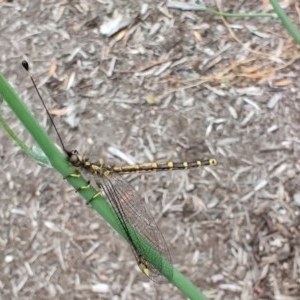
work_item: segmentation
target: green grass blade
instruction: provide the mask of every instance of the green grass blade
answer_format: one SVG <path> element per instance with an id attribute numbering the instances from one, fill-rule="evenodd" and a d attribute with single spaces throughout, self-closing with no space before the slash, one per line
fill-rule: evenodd
<path id="1" fill-rule="evenodd" d="M 48 159 L 45 155 L 42 155 L 36 151 L 34 151 L 28 147 L 25 143 L 23 143 L 9 126 L 4 119 L 1 113 L 0 114 L 0 125 L 6 132 L 17 144 L 27 155 L 31 157 L 38 162 L 43 165 L 50 165 L 50 163 Z"/>
<path id="2" fill-rule="evenodd" d="M 282 22 L 284 26 L 286 29 L 294 39 L 299 46 L 300 44 L 300 34 L 299 32 L 288 16 L 286 14 L 284 10 L 282 9 L 277 0 L 270 0 L 270 2 L 274 9 L 276 13 Z"/>

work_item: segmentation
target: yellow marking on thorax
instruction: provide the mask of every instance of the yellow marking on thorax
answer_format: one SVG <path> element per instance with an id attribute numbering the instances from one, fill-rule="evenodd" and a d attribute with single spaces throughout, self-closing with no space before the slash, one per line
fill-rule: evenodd
<path id="1" fill-rule="evenodd" d="M 198 164 L 196 165 L 201 166 L 202 164 L 203 163 L 199 160 L 195 162 Z"/>
<path id="2" fill-rule="evenodd" d="M 112 173 L 108 170 L 107 170 L 103 172 L 103 176 L 109 176 L 110 173 Z"/>
<path id="3" fill-rule="evenodd" d="M 97 165 L 94 164 L 90 164 L 91 168 L 92 168 L 93 172 L 99 172 L 101 169 L 101 167 Z"/>
<path id="4" fill-rule="evenodd" d="M 92 164 L 88 161 L 84 161 L 84 167 L 87 167 L 91 165 Z"/>

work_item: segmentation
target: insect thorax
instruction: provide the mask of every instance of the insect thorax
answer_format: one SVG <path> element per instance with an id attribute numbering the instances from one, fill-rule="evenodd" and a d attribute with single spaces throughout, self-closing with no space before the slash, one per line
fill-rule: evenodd
<path id="1" fill-rule="evenodd" d="M 89 158 L 81 156 L 76 149 L 67 153 L 69 162 L 76 168 L 85 170 L 88 173 L 93 174 L 91 175 L 105 176 L 109 175 L 110 171 L 110 167 L 109 166 L 105 166 L 103 159 L 99 159 L 99 160 L 95 162 L 91 162 Z"/>

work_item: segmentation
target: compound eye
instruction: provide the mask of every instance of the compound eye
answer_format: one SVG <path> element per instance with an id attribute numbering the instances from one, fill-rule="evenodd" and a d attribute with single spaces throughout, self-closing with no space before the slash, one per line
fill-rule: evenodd
<path id="1" fill-rule="evenodd" d="M 74 150 L 70 152 L 68 160 L 69 160 L 69 162 L 75 166 L 80 165 L 81 160 L 77 150 Z"/>
<path id="2" fill-rule="evenodd" d="M 77 155 L 71 154 L 71 157 L 70 155 L 69 160 L 71 164 L 75 164 L 79 162 L 79 159 Z"/>

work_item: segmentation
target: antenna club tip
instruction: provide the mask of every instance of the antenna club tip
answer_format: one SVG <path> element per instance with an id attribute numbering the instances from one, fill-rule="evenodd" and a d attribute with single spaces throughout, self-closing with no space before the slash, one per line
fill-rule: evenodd
<path id="1" fill-rule="evenodd" d="M 26 71 L 29 71 L 29 65 L 27 61 L 25 60 L 23 60 L 22 63 L 22 65 Z"/>

